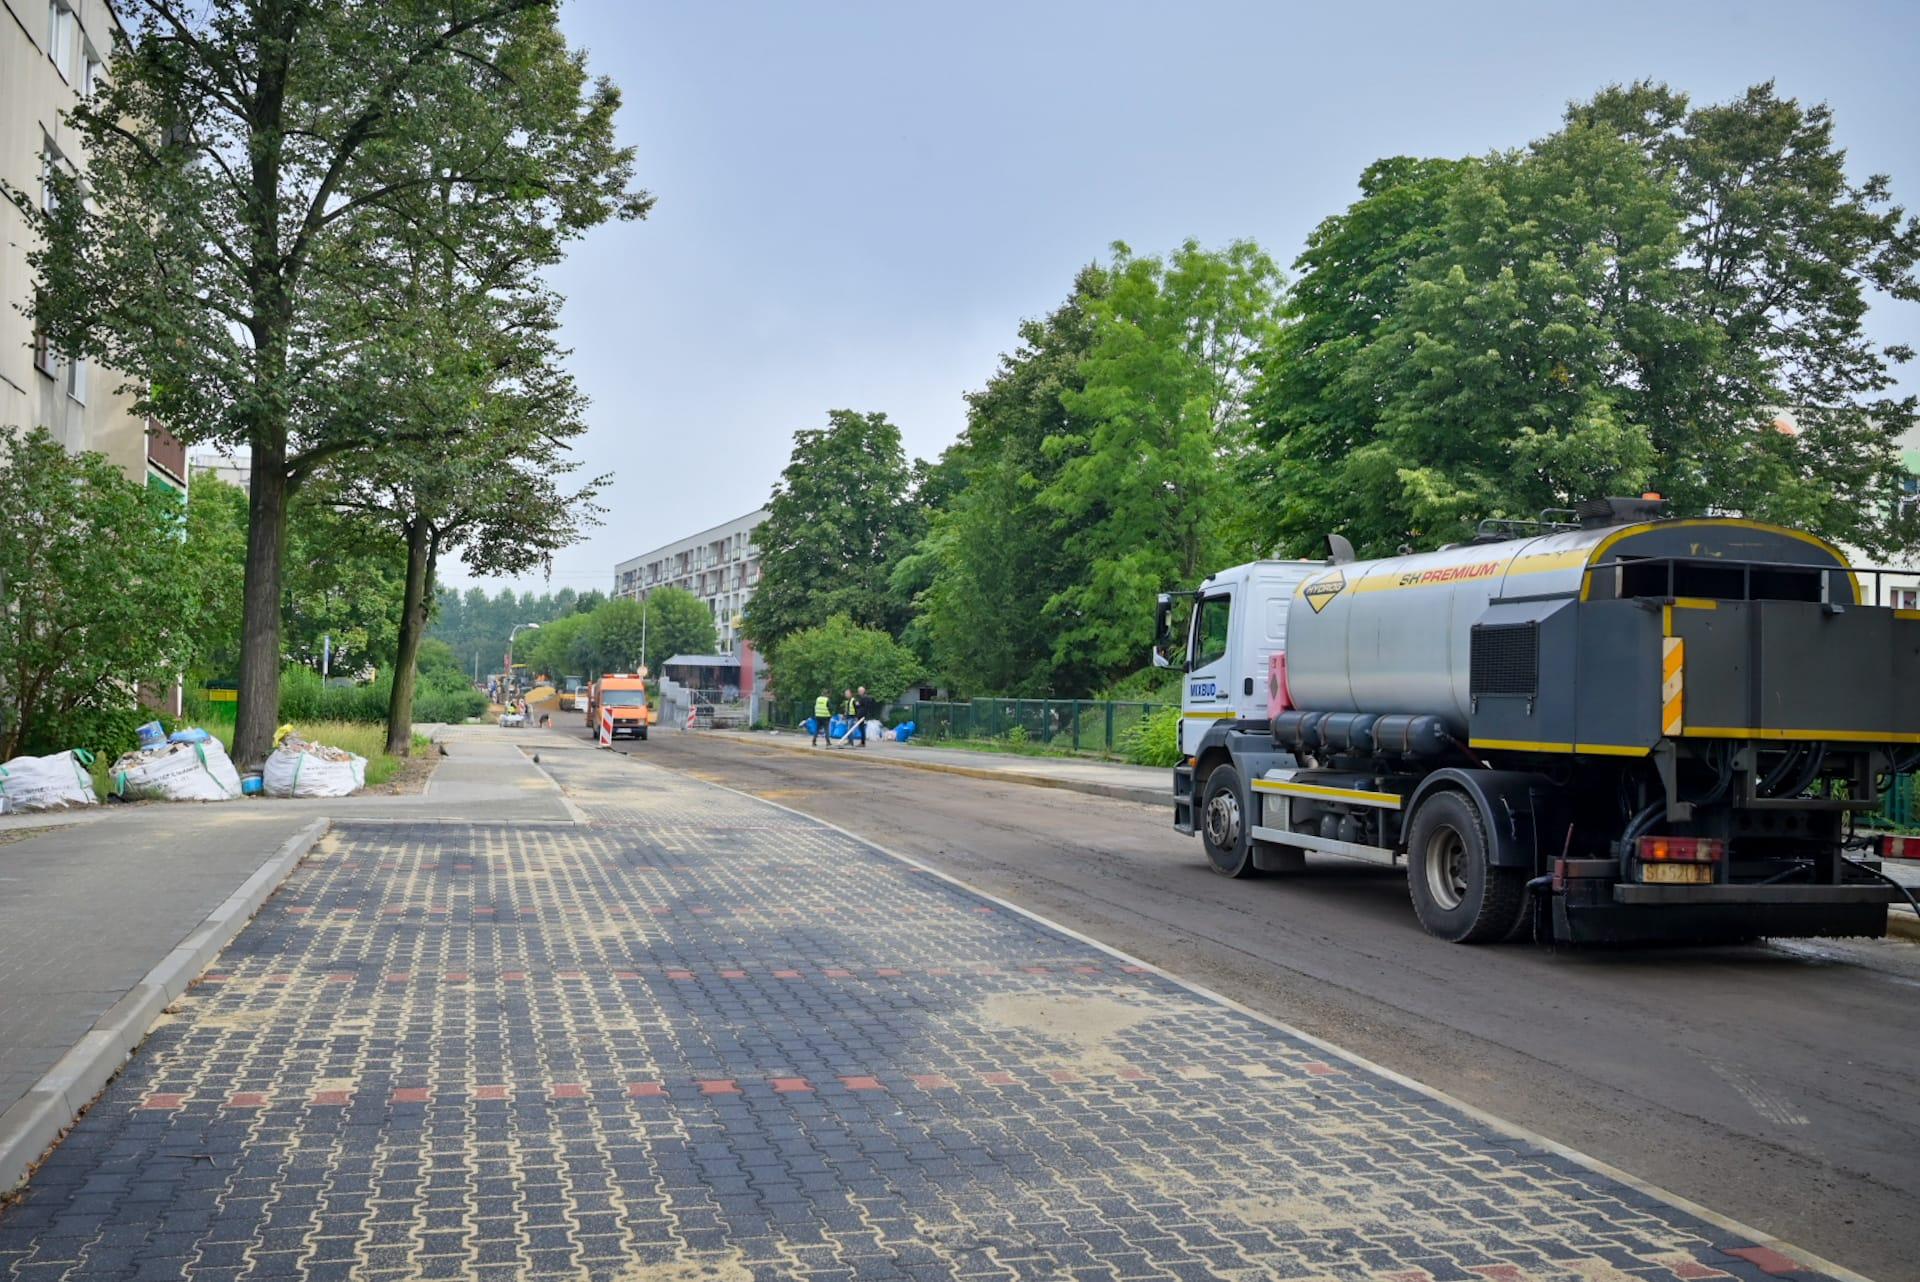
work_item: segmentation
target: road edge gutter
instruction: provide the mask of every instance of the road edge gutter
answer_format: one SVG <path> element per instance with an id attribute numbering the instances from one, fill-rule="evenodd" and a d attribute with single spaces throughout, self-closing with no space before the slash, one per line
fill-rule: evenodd
<path id="1" fill-rule="evenodd" d="M 979 899 L 1037 923 L 1046 928 L 1162 978 L 1211 1003 L 1225 1007 L 1449 1108 L 1497 1133 L 1531 1144 L 1742 1238 L 1750 1245 L 1769 1247 L 1841 1282 L 1872 1282 L 1863 1275 L 1633 1175 L 1606 1162 L 1481 1109 L 1440 1090 L 1245 1005 L 1229 997 L 1012 902 L 986 892 L 957 877 L 796 808 L 681 771 L 672 772 L 690 780 L 764 804 L 822 826 L 888 858 L 943 881 Z"/>
<path id="2" fill-rule="evenodd" d="M 1148 789 L 1088 780 L 1064 779 L 1020 772 L 971 767 L 941 762 L 900 760 L 878 756 L 855 758 L 843 753 L 832 760 L 864 760 L 870 765 L 953 775 L 991 781 L 1077 792 L 1109 799 L 1151 805 L 1172 805 L 1171 783 L 1164 789 Z M 753 743 L 772 750 L 809 755 L 819 759 L 829 759 L 814 748 L 780 743 L 757 737 L 743 737 L 736 742 Z M 717 732 L 748 735 L 753 732 Z"/>
<path id="3" fill-rule="evenodd" d="M 47 1152 L 54 1147 L 143 1042 L 157 1017 L 235 937 L 332 825 L 330 818 L 317 818 L 285 841 L 235 892 L 192 930 L 135 985 L 0 1118 L 0 1197 L 19 1189 Z"/>

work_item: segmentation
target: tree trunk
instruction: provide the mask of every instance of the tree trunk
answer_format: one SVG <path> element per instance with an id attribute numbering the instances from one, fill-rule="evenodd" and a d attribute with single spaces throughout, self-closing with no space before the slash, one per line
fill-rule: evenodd
<path id="1" fill-rule="evenodd" d="M 286 475 L 284 438 L 268 441 L 269 432 L 253 433 L 247 546 L 243 595 L 243 614 L 233 758 L 240 771 L 259 770 L 270 752 L 279 713 L 282 611 L 282 556 L 290 486 Z"/>
<path id="2" fill-rule="evenodd" d="M 407 529 L 408 558 L 402 611 L 397 642 L 397 651 L 387 719 L 387 753 L 400 756 L 408 755 L 411 747 L 411 720 L 417 676 L 416 669 L 417 654 L 427 623 L 429 608 L 429 589 L 433 566 L 433 540 L 427 519 L 416 516 Z"/>

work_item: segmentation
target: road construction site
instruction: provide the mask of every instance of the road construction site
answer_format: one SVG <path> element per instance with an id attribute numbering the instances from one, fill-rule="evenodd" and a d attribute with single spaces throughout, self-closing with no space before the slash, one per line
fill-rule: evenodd
<path id="1" fill-rule="evenodd" d="M 1920 949 L 1902 940 L 1658 951 L 1456 947 L 1431 938 L 1406 913 L 1404 876 L 1329 860 L 1291 877 L 1236 884 L 1210 875 L 1160 807 L 1121 799 L 1134 777 L 955 761 L 960 754 L 810 750 L 775 736 L 667 731 L 608 752 L 568 726 L 446 730 L 441 771 L 419 797 L 312 803 L 258 838 L 260 868 L 191 935 L 195 909 L 247 874 L 246 827 L 223 818 L 219 860 L 179 889 L 169 928 L 121 937 L 102 919 L 89 949 L 121 963 L 77 1003 L 55 981 L 88 947 L 13 973 L 23 1000 L 0 1008 L 0 1033 L 22 1008 L 48 1029 L 111 1011 L 0 1118 L 0 1133 L 63 1089 L 87 1108 L 0 1214 L 0 1278 L 539 1278 L 650 1282 L 974 1278 L 1682 1282 L 1718 1277 L 1913 1277 L 1904 1235 L 1920 1111 L 1910 1080 Z M 127 881 L 128 813 L 27 829 L 0 853 L 51 951 L 87 912 L 77 881 Z M 131 1032 L 135 1053 L 85 1054 Z M 138 894 L 98 910 L 137 919 Z M 159 962 L 141 985 L 136 953 Z"/>
<path id="2" fill-rule="evenodd" d="M 985 754 L 805 750 L 792 736 L 668 733 L 619 750 L 813 814 L 1472 1104 L 1877 1277 L 1920 1276 L 1903 1239 L 1920 1170 L 1920 1087 L 1909 1067 L 1920 1060 L 1920 945 L 1908 940 L 1790 941 L 1719 947 L 1551 950 L 1524 943 L 1462 949 L 1431 938 L 1410 913 L 1405 874 L 1330 858 L 1309 859 L 1306 873 L 1241 884 L 1211 875 L 1193 840 L 1171 831 L 1168 807 L 979 776 L 1045 772 L 1045 765 Z"/>

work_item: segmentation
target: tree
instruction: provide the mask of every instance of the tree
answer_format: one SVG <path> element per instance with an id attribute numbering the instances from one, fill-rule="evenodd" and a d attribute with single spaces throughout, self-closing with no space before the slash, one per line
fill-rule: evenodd
<path id="1" fill-rule="evenodd" d="M 284 554 L 282 609 L 282 639 L 284 660 L 320 671 L 324 663 L 334 675 L 355 675 L 367 669 L 391 667 L 396 653 L 398 612 L 403 591 L 404 548 L 389 530 L 357 513 L 332 506 L 323 491 L 307 490 L 292 502 Z"/>
<path id="2" fill-rule="evenodd" d="M 1268 451 L 1250 460 L 1251 488 L 1263 496 L 1257 529 L 1295 553 L 1321 552 L 1325 532 L 1343 531 L 1367 554 L 1468 536 L 1480 517 L 1524 517 L 1600 494 L 1659 489 L 1681 513 L 1734 512 L 1799 525 L 1873 551 L 1911 540 L 1893 513 L 1900 468 L 1893 442 L 1913 419 L 1915 400 L 1885 395 L 1905 348 L 1876 349 L 1860 332 L 1867 287 L 1913 299 L 1920 229 L 1889 201 L 1886 178 L 1848 185 L 1825 107 L 1805 109 L 1760 85 L 1734 104 L 1695 110 L 1662 86 L 1614 88 L 1570 110 L 1564 129 L 1521 150 L 1468 161 L 1384 161 L 1367 170 L 1357 204 L 1321 225 L 1302 258 L 1287 325 L 1266 352 L 1255 410 Z M 1784 410 L 1798 431 L 1772 430 Z"/>
<path id="3" fill-rule="evenodd" d="M 773 651 L 785 637 L 836 614 L 846 614 L 857 623 L 897 631 L 905 620 L 894 615 L 888 581 L 896 559 L 911 546 L 913 536 L 908 511 L 909 472 L 898 429 L 883 414 L 836 410 L 828 414 L 828 427 L 796 432 L 794 451 L 770 501 L 768 518 L 754 534 L 761 551 L 761 581 L 746 610 L 745 633 L 763 653 Z"/>
<path id="4" fill-rule="evenodd" d="M 717 646 L 717 633 L 711 608 L 686 589 L 668 586 L 654 589 L 643 604 L 647 615 L 646 662 L 650 673 L 658 674 L 666 660 L 678 654 L 712 654 Z"/>
<path id="5" fill-rule="evenodd" d="M 584 636 L 590 621 L 588 615 L 568 614 L 544 624 L 532 637 L 531 644 L 526 647 L 526 657 L 531 673 L 548 675 L 560 681 L 570 675 L 586 675 L 589 665 L 583 650 Z"/>
<path id="6" fill-rule="evenodd" d="M 43 215 L 23 193 L 11 193 L 41 234 L 35 321 L 59 347 L 131 374 L 140 402 L 190 442 L 248 446 L 252 475 L 235 759 L 245 769 L 265 758 L 275 721 L 281 646 L 282 555 L 290 496 L 324 462 L 390 448 L 451 448 L 441 425 L 392 421 L 363 399 L 362 361 L 377 349 L 390 316 L 380 296 L 400 226 L 417 239 L 441 236 L 451 252 L 484 255 L 491 226 L 520 222 L 531 204 L 557 245 L 606 215 L 640 216 L 649 198 L 627 191 L 633 157 L 611 143 L 618 94 L 604 81 L 590 86 L 559 35 L 552 0 L 434 1 L 397 5 L 360 0 L 130 0 L 120 8 L 133 37 L 115 48 L 108 84 L 70 115 L 90 160 L 89 190 L 56 176 L 56 207 Z M 545 73 L 560 62 L 570 69 L 571 85 Z M 430 188 L 450 196 L 437 204 L 415 198 Z"/>
<path id="7" fill-rule="evenodd" d="M 650 624 L 639 601 L 625 598 L 607 601 L 590 615 L 582 639 L 582 650 L 588 674 L 596 676 L 609 672 L 634 672 L 643 662 L 642 639 Z"/>
<path id="8" fill-rule="evenodd" d="M 1049 599 L 1045 614 L 1054 632 L 1053 662 L 1114 674 L 1137 667 L 1151 642 L 1155 595 L 1163 589 L 1191 586 L 1205 573 L 1246 556 L 1247 501 L 1231 470 L 1247 451 L 1247 400 L 1255 352 L 1273 340 L 1284 281 L 1270 257 L 1246 240 L 1214 253 L 1189 240 L 1167 258 L 1137 257 L 1116 243 L 1105 295 L 1087 304 L 1093 330 L 1090 347 L 1081 363 L 1082 388 L 1061 393 L 1071 422 L 1044 447 L 1063 462 L 1038 502 L 1069 527 L 1068 550 L 1087 570 Z"/>
<path id="9" fill-rule="evenodd" d="M 131 708 L 139 685 L 170 683 L 190 658 L 199 639 L 199 551 L 183 541 L 184 517 L 176 494 L 133 484 L 101 454 L 70 455 L 42 428 L 0 439 L 0 594 L 0 709 L 0 761 L 28 747 L 110 746 L 66 742 L 91 715 Z"/>
<path id="10" fill-rule="evenodd" d="M 897 697 L 917 679 L 921 670 L 918 659 L 884 630 L 859 626 L 844 614 L 836 614 L 820 626 L 800 630 L 787 637 L 771 657 L 773 688 L 784 698 L 807 701 L 825 688 L 837 702 L 841 691 L 865 685 L 872 696 L 883 704 Z"/>
<path id="11" fill-rule="evenodd" d="M 915 493 L 929 508 L 928 533 L 896 569 L 893 587 L 912 601 L 916 618 L 910 637 L 922 642 L 924 658 L 943 681 L 961 691 L 1010 696 L 1089 690 L 1096 674 L 1086 663 L 1055 661 L 1053 627 L 1046 604 L 1088 574 L 1076 538 L 1095 518 L 1092 512 L 1068 521 L 1039 499 L 1074 454 L 1048 440 L 1064 441 L 1085 427 L 1066 408 L 1065 398 L 1085 389 L 1083 364 L 1095 334 L 1089 307 L 1106 295 L 1106 276 L 1099 266 L 1080 271 L 1071 296 L 1051 315 L 1019 326 L 1019 347 L 1002 357 L 999 369 L 984 389 L 969 394 L 967 428 Z"/>

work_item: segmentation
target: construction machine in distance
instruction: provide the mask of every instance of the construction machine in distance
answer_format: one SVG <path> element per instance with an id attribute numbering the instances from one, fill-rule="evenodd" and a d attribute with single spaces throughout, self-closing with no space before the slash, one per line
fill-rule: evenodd
<path id="1" fill-rule="evenodd" d="M 1327 562 L 1259 561 L 1219 572 L 1190 593 L 1179 762 L 1173 778 L 1175 828 L 1200 837 L 1211 869 L 1230 878 L 1300 870 L 1307 855 L 1333 855 L 1406 870 L 1414 912 L 1432 935 L 1469 944 L 1517 936 L 1577 942 L 1884 935 L 1888 903 L 1897 898 L 1853 821 L 1880 806 L 1888 778 L 1920 764 L 1920 611 L 1881 607 L 1878 571 L 1854 571 L 1835 547 L 1805 532 L 1738 518 L 1673 519 L 1654 497 L 1592 501 L 1558 521 L 1486 523 L 1473 541 L 1435 551 L 1360 562 L 1341 538 Z M 1160 597 L 1163 646 L 1175 594 Z"/>

